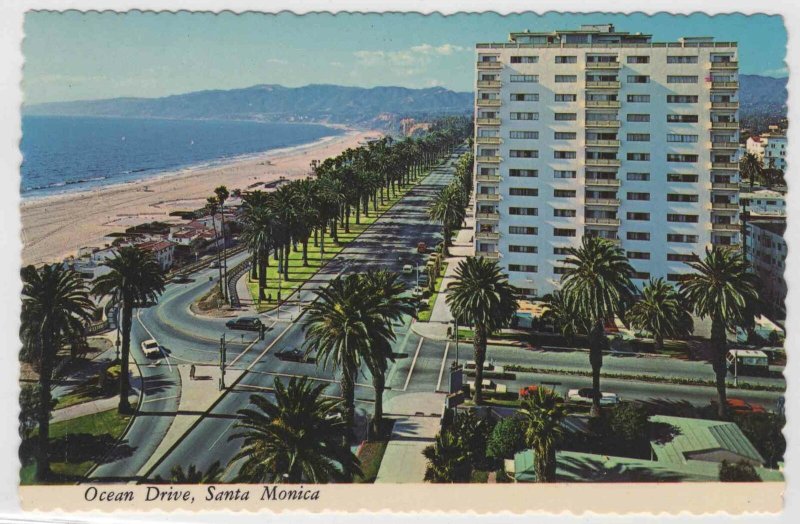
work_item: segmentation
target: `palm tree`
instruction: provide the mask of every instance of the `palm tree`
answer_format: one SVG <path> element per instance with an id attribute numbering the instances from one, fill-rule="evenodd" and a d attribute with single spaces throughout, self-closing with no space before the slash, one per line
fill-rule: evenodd
<path id="1" fill-rule="evenodd" d="M 267 194 L 259 190 L 245 195 L 242 208 L 242 240 L 252 253 L 253 269 L 258 280 L 259 300 L 265 300 L 266 276 L 270 250 L 272 245 L 272 230 L 274 217 L 268 204 Z"/>
<path id="2" fill-rule="evenodd" d="M 219 235 L 216 226 L 216 214 L 218 209 L 219 203 L 218 199 L 215 197 L 208 197 L 206 206 L 212 218 L 212 226 L 214 230 L 215 247 L 217 254 L 217 260 L 219 275 L 220 289 L 220 293 L 225 301 L 227 302 L 227 295 L 226 284 L 223 275 L 223 270 L 221 257 L 221 253 L 219 249 Z"/>
<path id="3" fill-rule="evenodd" d="M 534 466 L 538 482 L 554 482 L 556 478 L 556 448 L 564 439 L 564 430 L 562 423 L 566 415 L 563 399 L 553 392 L 544 388 L 539 388 L 531 395 L 526 395 L 523 400 L 518 415 L 524 421 L 526 444 L 535 452 L 535 462 Z"/>
<path id="4" fill-rule="evenodd" d="M 242 449 L 233 457 L 232 462 L 245 458 L 238 476 L 242 481 L 258 483 L 275 483 L 280 482 L 298 484 L 303 482 L 320 483 L 349 480 L 356 474 L 361 474 L 359 461 L 344 442 L 349 427 L 336 415 L 341 401 L 323 397 L 324 383 L 314 386 L 307 377 L 299 378 L 292 377 L 287 386 L 280 380 L 275 381 L 274 402 L 265 396 L 253 395 L 249 399 L 252 406 L 238 410 L 239 419 L 234 426 L 238 431 L 230 436 L 229 440 L 243 439 Z"/>
<path id="5" fill-rule="evenodd" d="M 33 342 L 35 359 L 38 364 L 40 386 L 39 389 L 38 438 L 36 476 L 38 480 L 43 481 L 50 473 L 49 460 L 49 427 L 50 411 L 53 404 L 51 396 L 51 383 L 55 356 L 62 343 L 75 333 L 83 331 L 83 325 L 90 321 L 94 305 L 90 299 L 84 281 L 77 273 L 58 264 L 54 264 L 35 269 L 32 265 L 22 269 L 21 274 L 23 285 L 22 293 L 21 332 L 27 334 Z"/>
<path id="6" fill-rule="evenodd" d="M 466 450 L 460 441 L 449 431 L 443 430 L 436 436 L 434 444 L 424 447 L 423 454 L 428 461 L 426 468 L 424 480 L 433 483 L 465 483 L 469 481 L 471 473 L 471 467 Z"/>
<path id="7" fill-rule="evenodd" d="M 623 251 L 608 240 L 595 237 L 584 236 L 580 247 L 567 249 L 568 258 L 562 262 L 566 265 L 562 280 L 562 290 L 582 323 L 590 328 L 588 336 L 590 364 L 592 368 L 593 398 L 591 416 L 600 416 L 600 374 L 603 358 L 602 352 L 609 345 L 604 330 L 605 323 L 613 321 L 616 314 L 622 314 L 626 305 L 631 301 L 633 294 L 632 276 L 634 272 Z"/>
<path id="8" fill-rule="evenodd" d="M 145 307 L 149 304 L 155 302 L 164 290 L 165 284 L 164 273 L 152 254 L 135 246 L 120 247 L 113 258 L 109 259 L 103 264 L 111 270 L 96 279 L 92 293 L 99 297 L 110 296 L 111 303 L 121 308 L 121 356 L 119 413 L 125 414 L 131 411 L 128 399 L 129 385 L 129 368 L 130 336 L 132 324 L 133 309 L 137 307 Z"/>
<path id="9" fill-rule="evenodd" d="M 228 189 L 223 184 L 214 190 L 214 192 L 220 209 L 222 236 L 223 240 L 222 251 L 222 261 L 223 279 L 226 283 L 224 289 L 224 297 L 226 301 L 228 300 L 227 293 L 228 295 L 227 284 L 227 253 L 226 246 L 227 248 L 224 209 L 224 205 L 226 201 L 230 196 Z"/>
<path id="10" fill-rule="evenodd" d="M 160 476 L 155 476 L 154 481 L 158 483 L 187 484 L 214 484 L 220 482 L 223 471 L 219 461 L 215 461 L 206 471 L 199 470 L 194 464 L 188 466 L 185 472 L 182 466 L 178 465 L 173 467 L 170 471 L 170 477 L 168 481 L 164 481 Z"/>
<path id="11" fill-rule="evenodd" d="M 665 337 L 678 338 L 689 336 L 693 329 L 693 322 L 682 298 L 675 288 L 659 277 L 645 285 L 642 291 L 642 295 L 626 313 L 626 320 L 634 329 L 647 331 L 654 336 L 654 350 L 658 352 L 662 349 Z"/>
<path id="12" fill-rule="evenodd" d="M 570 297 L 561 291 L 556 291 L 551 294 L 548 294 L 543 297 L 546 307 L 542 315 L 542 320 L 551 322 L 559 331 L 564 337 L 568 344 L 573 343 L 576 336 L 588 334 L 590 329 L 584 320 L 576 314 L 575 307 L 570 301 Z"/>
<path id="13" fill-rule="evenodd" d="M 752 153 L 746 153 L 740 160 L 741 171 L 749 180 L 750 190 L 752 193 L 754 186 L 755 180 L 763 176 L 764 169 L 762 161 L 758 157 L 758 156 Z"/>
<path id="14" fill-rule="evenodd" d="M 465 215 L 465 207 L 467 203 L 463 192 L 460 183 L 454 182 L 443 188 L 436 194 L 429 210 L 429 216 L 431 220 L 441 223 L 443 227 L 443 240 L 444 244 L 443 253 L 446 257 L 448 254 L 448 249 L 451 244 L 451 238 L 454 229 L 459 227 L 463 220 Z"/>
<path id="15" fill-rule="evenodd" d="M 473 338 L 474 358 L 476 365 L 475 388 L 473 400 L 477 404 L 482 403 L 482 378 L 488 337 L 510 323 L 518 307 L 518 292 L 501 272 L 497 263 L 481 257 L 461 260 L 456 268 L 454 281 L 448 285 L 446 300 L 455 318 L 473 326 L 474 334 Z"/>
<path id="16" fill-rule="evenodd" d="M 727 331 L 733 331 L 737 327 L 749 327 L 753 322 L 753 305 L 758 303 L 756 275 L 750 271 L 747 263 L 741 255 L 731 250 L 715 248 L 706 250 L 705 259 L 686 263 L 695 271 L 684 276 L 680 283 L 680 291 L 698 316 L 711 318 L 711 342 L 713 354 L 712 366 L 716 375 L 716 383 L 718 395 L 718 415 L 725 418 L 727 410 L 726 387 L 727 367 L 726 363 L 727 345 Z"/>

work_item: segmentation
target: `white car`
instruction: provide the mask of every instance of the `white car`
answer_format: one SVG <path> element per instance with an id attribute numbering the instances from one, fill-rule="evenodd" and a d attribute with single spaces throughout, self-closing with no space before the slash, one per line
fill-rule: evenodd
<path id="1" fill-rule="evenodd" d="M 156 341 L 152 339 L 148 339 L 141 343 L 141 347 L 144 354 L 147 358 L 153 358 L 158 357 L 162 355 L 160 347 Z"/>
<path id="2" fill-rule="evenodd" d="M 582 388 L 578 389 L 570 389 L 567 394 L 567 400 L 572 402 L 581 403 L 592 403 L 593 396 L 592 395 L 592 388 Z M 619 404 L 620 400 L 619 396 L 615 393 L 605 392 L 601 392 L 600 405 L 614 405 Z"/>
<path id="3" fill-rule="evenodd" d="M 411 293 L 413 298 L 418 298 L 424 295 L 424 293 L 423 289 L 419 287 L 415 287 L 412 291 Z"/>
<path id="4" fill-rule="evenodd" d="M 403 272 L 406 273 L 412 273 L 414 269 L 413 265 L 409 264 L 407 264 L 403 266 Z"/>

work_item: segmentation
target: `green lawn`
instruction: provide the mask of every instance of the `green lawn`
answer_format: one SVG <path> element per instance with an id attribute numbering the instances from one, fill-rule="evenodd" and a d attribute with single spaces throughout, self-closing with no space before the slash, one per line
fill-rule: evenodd
<path id="1" fill-rule="evenodd" d="M 50 446 L 51 468 L 54 475 L 53 481 L 57 483 L 73 482 L 81 480 L 98 459 L 102 458 L 114 445 L 117 439 L 127 426 L 130 416 L 118 416 L 117 409 L 101 412 L 51 424 L 50 429 Z M 20 484 L 35 484 L 35 465 L 32 459 L 23 457 L 23 466 L 20 472 Z M 26 451 L 21 451 L 21 455 L 30 455 L 31 446 L 36 445 L 33 438 L 21 447 Z"/>
<path id="2" fill-rule="evenodd" d="M 117 392 L 117 385 L 120 368 L 119 364 L 114 364 L 107 369 L 107 375 L 106 384 L 104 388 L 100 386 L 98 376 L 92 377 L 76 387 L 68 394 L 58 398 L 55 409 L 60 409 L 86 402 L 111 397 Z"/>
<path id="3" fill-rule="evenodd" d="M 430 302 L 428 307 L 421 309 L 418 313 L 418 321 L 423 322 L 429 322 L 434 306 L 439 295 L 445 292 L 441 289 L 444 276 L 448 266 L 448 262 L 444 262 L 441 269 L 440 273 L 435 282 L 435 286 L 436 292 L 432 294 L 429 300 Z"/>
<path id="4" fill-rule="evenodd" d="M 427 175 L 427 173 L 409 185 L 401 189 L 391 199 L 385 199 L 383 204 L 378 206 L 377 212 L 373 210 L 371 202 L 369 216 L 361 215 L 360 224 L 355 224 L 355 213 L 351 214 L 350 221 L 350 233 L 345 232 L 343 227 L 339 227 L 338 234 L 339 243 L 334 242 L 328 233 L 325 237 L 324 248 L 325 256 L 321 256 L 320 246 L 314 246 L 312 237 L 308 244 L 308 266 L 303 266 L 302 257 L 302 246 L 298 244 L 298 250 L 289 254 L 289 281 L 278 281 L 277 261 L 270 257 L 267 273 L 267 285 L 264 292 L 271 301 L 263 302 L 256 307 L 260 313 L 274 309 L 277 305 L 276 302 L 280 285 L 281 300 L 285 300 L 302 285 L 308 281 L 323 267 L 345 248 L 351 242 L 360 235 L 382 215 L 392 207 L 409 191 Z M 248 288 L 254 301 L 258 303 L 258 280 L 248 278 Z"/>
<path id="5" fill-rule="evenodd" d="M 374 483 L 378 473 L 383 456 L 388 445 L 388 441 L 376 441 L 374 442 L 367 442 L 362 445 L 359 451 L 358 457 L 361 463 L 363 476 L 356 476 L 353 483 Z"/>

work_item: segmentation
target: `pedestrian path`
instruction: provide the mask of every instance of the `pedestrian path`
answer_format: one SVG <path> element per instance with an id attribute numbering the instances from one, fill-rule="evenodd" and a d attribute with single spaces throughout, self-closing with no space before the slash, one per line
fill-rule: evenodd
<path id="1" fill-rule="evenodd" d="M 119 396 L 113 396 L 108 398 L 76 404 L 71 406 L 53 411 L 52 416 L 50 420 L 51 424 L 106 411 L 117 408 L 119 403 Z M 140 384 L 135 384 L 131 383 L 131 389 L 132 393 L 129 396 L 129 402 L 133 407 L 138 403 Z"/>

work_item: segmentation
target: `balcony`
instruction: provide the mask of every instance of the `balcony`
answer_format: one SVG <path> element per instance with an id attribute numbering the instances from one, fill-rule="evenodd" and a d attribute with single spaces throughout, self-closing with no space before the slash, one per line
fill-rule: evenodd
<path id="1" fill-rule="evenodd" d="M 712 152 L 717 151 L 725 151 L 738 150 L 739 146 L 738 142 L 730 142 L 724 141 L 726 142 L 712 142 L 711 147 Z"/>
<path id="2" fill-rule="evenodd" d="M 621 108 L 621 103 L 617 100 L 586 100 L 586 108 Z"/>
<path id="3" fill-rule="evenodd" d="M 500 118 L 477 118 L 476 120 L 476 124 L 478 125 L 491 126 L 498 126 L 502 123 Z"/>
<path id="4" fill-rule="evenodd" d="M 717 62 L 712 61 L 710 65 L 710 70 L 729 70 L 738 69 L 738 61 L 715 61 Z"/>
<path id="5" fill-rule="evenodd" d="M 498 145 L 502 142 L 500 137 L 477 137 L 476 143 L 480 145 Z"/>
<path id="6" fill-rule="evenodd" d="M 738 203 L 722 202 L 712 202 L 712 210 L 717 211 L 736 211 L 740 208 Z"/>
<path id="7" fill-rule="evenodd" d="M 734 89 L 734 90 L 739 88 L 739 81 L 711 81 L 711 89 Z"/>
<path id="8" fill-rule="evenodd" d="M 732 223 L 712 223 L 712 230 L 715 231 L 740 232 L 741 227 L 740 223 L 736 222 Z"/>
<path id="9" fill-rule="evenodd" d="M 478 88 L 498 88 L 502 87 L 502 82 L 498 80 L 480 80 L 476 83 Z"/>
<path id="10" fill-rule="evenodd" d="M 716 162 L 712 161 L 712 169 L 727 170 L 738 170 L 738 163 L 732 162 Z"/>
<path id="11" fill-rule="evenodd" d="M 477 70 L 496 70 L 502 68 L 502 62 L 496 61 L 477 61 Z"/>
<path id="12" fill-rule="evenodd" d="M 590 206 L 620 206 L 620 200 L 616 198 L 585 198 L 585 205 Z"/>
<path id="13" fill-rule="evenodd" d="M 476 215 L 476 219 L 486 221 L 495 221 L 499 220 L 500 216 L 497 212 L 492 213 L 484 212 L 478 212 Z"/>
<path id="14" fill-rule="evenodd" d="M 498 260 L 500 257 L 500 253 L 497 251 L 478 251 L 477 253 L 476 251 L 476 256 L 480 256 L 490 260 Z"/>
<path id="15" fill-rule="evenodd" d="M 595 166 L 618 167 L 621 165 L 621 161 L 618 159 L 592 158 L 587 158 L 585 161 L 585 165 L 590 166 Z"/>
<path id="16" fill-rule="evenodd" d="M 620 140 L 607 140 L 587 139 L 585 143 L 586 147 L 612 147 L 619 148 L 621 143 Z"/>
<path id="17" fill-rule="evenodd" d="M 616 61 L 614 62 L 586 62 L 586 69 L 595 70 L 614 70 L 620 68 L 620 63 Z"/>
<path id="18" fill-rule="evenodd" d="M 620 81 L 586 81 L 586 88 L 589 89 L 593 88 L 600 89 L 620 89 Z"/>
<path id="19" fill-rule="evenodd" d="M 502 161 L 501 157 L 497 156 L 477 156 L 475 159 L 476 162 L 483 163 L 499 163 Z"/>
<path id="20" fill-rule="evenodd" d="M 587 128 L 620 128 L 620 120 L 587 120 L 585 124 Z"/>
<path id="21" fill-rule="evenodd" d="M 734 110 L 739 108 L 739 101 L 719 102 L 715 102 L 711 101 L 711 109 L 732 109 Z"/>
<path id="22" fill-rule="evenodd" d="M 498 183 L 501 181 L 501 177 L 498 175 L 477 175 L 476 178 L 477 182 L 482 183 Z"/>
<path id="23" fill-rule="evenodd" d="M 480 107 L 497 107 L 501 106 L 501 100 L 499 99 L 478 99 L 477 102 L 477 106 Z"/>
<path id="24" fill-rule="evenodd" d="M 477 232 L 474 237 L 478 240 L 491 240 L 498 241 L 501 233 L 496 232 Z"/>
<path id="25" fill-rule="evenodd" d="M 731 130 L 739 130 L 739 122 L 733 122 L 711 121 L 711 129 L 714 130 L 720 129 Z"/>
<path id="26" fill-rule="evenodd" d="M 620 226 L 620 218 L 606 218 L 586 217 L 585 222 L 586 225 L 605 226 L 612 226 L 616 227 Z"/>
<path id="27" fill-rule="evenodd" d="M 592 235 L 590 234 L 586 236 L 598 238 L 611 243 L 615 245 L 620 245 L 622 241 L 618 238 L 609 238 L 598 235 Z M 591 229 L 587 230 L 588 234 L 588 231 L 601 231 L 599 230 L 592 230 Z"/>
<path id="28" fill-rule="evenodd" d="M 727 191 L 729 190 L 738 191 L 739 189 L 739 184 L 730 182 L 712 182 L 712 190 L 723 190 Z"/>
<path id="29" fill-rule="evenodd" d="M 500 194 L 494 193 L 476 193 L 475 198 L 476 196 L 476 201 L 481 202 L 500 202 L 501 198 Z"/>
<path id="30" fill-rule="evenodd" d="M 590 178 L 586 178 L 585 182 L 586 186 L 616 187 L 620 187 L 620 180 L 616 179 Z"/>

